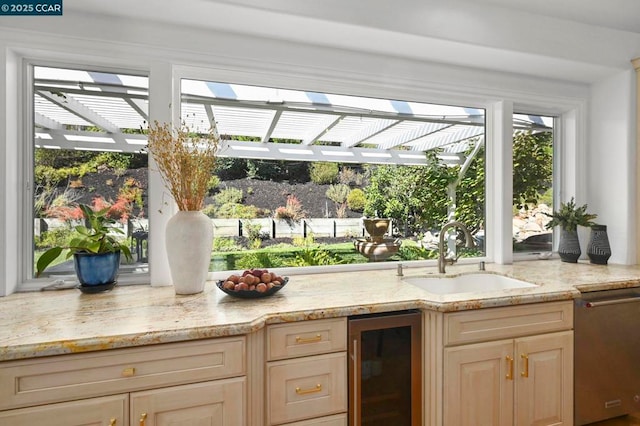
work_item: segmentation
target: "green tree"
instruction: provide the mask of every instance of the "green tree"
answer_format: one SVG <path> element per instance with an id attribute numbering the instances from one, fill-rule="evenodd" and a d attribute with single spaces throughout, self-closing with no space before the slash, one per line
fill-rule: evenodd
<path id="1" fill-rule="evenodd" d="M 447 221 L 447 210 L 449 202 L 447 190 L 449 185 L 455 183 L 460 172 L 460 166 L 448 167 L 438 161 L 436 151 L 426 152 L 428 163 L 424 166 L 379 166 L 370 169 L 370 185 L 365 189 L 366 201 L 364 213 L 368 216 L 389 217 L 395 219 L 399 229 L 407 235 L 430 229 L 439 228 Z M 552 185 L 553 136 L 551 132 L 532 133 L 528 132 L 515 132 L 513 150 L 514 165 L 513 186 L 513 201 L 515 206 L 534 205 L 548 192 Z M 485 210 L 485 158 L 484 147 L 481 148 L 456 186 L 456 218 L 467 225 L 472 233 L 484 227 Z M 471 154 L 472 148 L 465 155 Z"/>
<path id="2" fill-rule="evenodd" d="M 523 132 L 519 131 L 514 134 L 513 143 L 513 167 L 514 171 L 513 190 L 513 205 L 519 208 L 537 204 L 539 199 L 552 187 L 553 155 L 553 132 L 547 132 L 531 133 L 531 131 Z"/>
<path id="3" fill-rule="evenodd" d="M 426 153 L 427 159 L 427 164 L 423 166 L 410 166 L 382 165 L 371 169 L 370 185 L 365 188 L 366 202 L 364 212 L 367 217 L 388 217 L 394 219 L 398 228 L 407 235 L 419 232 L 424 229 L 438 228 L 446 220 L 448 203 L 447 188 L 450 183 L 454 182 L 456 175 L 454 170 L 439 162 L 436 156 L 438 152 L 430 151 Z"/>

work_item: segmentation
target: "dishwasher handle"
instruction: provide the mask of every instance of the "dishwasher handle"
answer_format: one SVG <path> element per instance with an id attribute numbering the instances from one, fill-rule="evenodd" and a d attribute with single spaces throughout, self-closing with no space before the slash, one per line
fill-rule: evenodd
<path id="1" fill-rule="evenodd" d="M 587 302 L 585 303 L 585 307 L 589 308 L 593 308 L 603 306 L 628 303 L 640 302 L 640 296 L 634 296 L 636 297 L 631 297 L 615 299 L 597 301 Z"/>

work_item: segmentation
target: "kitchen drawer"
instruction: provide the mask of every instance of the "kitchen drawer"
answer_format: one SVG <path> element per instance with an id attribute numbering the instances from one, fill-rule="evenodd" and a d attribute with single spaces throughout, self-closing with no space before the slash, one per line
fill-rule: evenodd
<path id="1" fill-rule="evenodd" d="M 83 400 L 24 408 L 0 412 L 0 425 L 7 426 L 32 426 L 36 425 L 57 426 L 68 426 L 107 425 L 111 420 L 113 425 L 129 425 L 128 412 L 129 399 L 127 394 L 121 394 L 112 396 L 93 398 Z"/>
<path id="2" fill-rule="evenodd" d="M 310 355 L 314 355 L 346 350 L 347 340 L 347 326 L 346 317 L 333 319 L 304 321 L 294 323 L 270 325 L 267 329 L 267 357 L 269 361 Z"/>
<path id="3" fill-rule="evenodd" d="M 336 353 L 267 363 L 267 414 L 270 425 L 277 425 L 285 423 L 345 412 L 347 408 L 347 367 L 346 352 Z"/>
<path id="4" fill-rule="evenodd" d="M 342 414 L 306 420 L 298 422 L 288 423 L 282 426 L 347 426 L 348 424 L 347 413 Z"/>
<path id="5" fill-rule="evenodd" d="M 534 304 L 448 313 L 444 315 L 444 345 L 446 346 L 510 338 L 573 329 L 573 301 L 567 301 L 555 302 Z"/>
<path id="6" fill-rule="evenodd" d="M 106 395 L 178 384 L 190 383 L 245 374 L 245 337 L 203 340 L 190 342 L 155 345 L 136 348 L 110 350 L 81 354 L 76 354 L 0 363 L 0 409 L 5 409 L 102 395 Z"/>

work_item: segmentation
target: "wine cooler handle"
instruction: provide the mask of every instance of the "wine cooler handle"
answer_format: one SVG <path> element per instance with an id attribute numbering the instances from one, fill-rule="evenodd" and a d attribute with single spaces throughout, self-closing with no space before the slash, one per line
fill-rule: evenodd
<path id="1" fill-rule="evenodd" d="M 359 414 L 358 410 L 359 410 L 358 402 L 359 398 L 359 392 L 358 388 L 359 384 L 358 361 L 358 343 L 357 339 L 353 339 L 353 355 L 352 359 L 353 365 L 353 406 L 353 425 L 360 425 Z"/>

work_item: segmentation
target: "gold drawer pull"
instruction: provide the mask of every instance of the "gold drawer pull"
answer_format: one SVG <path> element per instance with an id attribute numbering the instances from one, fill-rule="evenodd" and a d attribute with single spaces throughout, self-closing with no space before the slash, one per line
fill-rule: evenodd
<path id="1" fill-rule="evenodd" d="M 147 413 L 142 413 L 139 420 L 139 426 L 145 426 L 145 422 L 147 417 Z"/>
<path id="2" fill-rule="evenodd" d="M 117 422 L 115 418 L 111 418 L 110 421 L 109 426 L 116 426 L 116 422 Z"/>
<path id="3" fill-rule="evenodd" d="M 133 377 L 135 374 L 135 368 L 133 367 L 129 367 L 124 369 L 123 369 L 121 374 L 123 378 L 124 377 Z"/>
<path id="4" fill-rule="evenodd" d="M 507 366 L 508 372 L 507 370 L 506 379 L 509 380 L 513 380 L 513 370 L 514 360 L 512 357 L 508 356 L 506 356 Z"/>
<path id="5" fill-rule="evenodd" d="M 297 344 L 305 344 L 319 342 L 323 339 L 322 338 L 321 334 L 317 334 L 313 337 L 309 338 L 302 338 L 304 337 L 297 336 L 295 340 Z"/>
<path id="6" fill-rule="evenodd" d="M 301 395 L 309 394 L 319 392 L 322 390 L 322 385 L 320 384 L 316 384 L 315 388 L 308 389 L 304 389 L 304 390 L 298 387 L 296 387 L 295 392 L 296 390 L 296 394 Z"/>
<path id="7" fill-rule="evenodd" d="M 521 357 L 523 361 L 524 371 L 521 372 L 521 376 L 525 378 L 528 378 L 529 376 L 529 360 L 527 355 L 525 354 L 521 354 Z"/>

